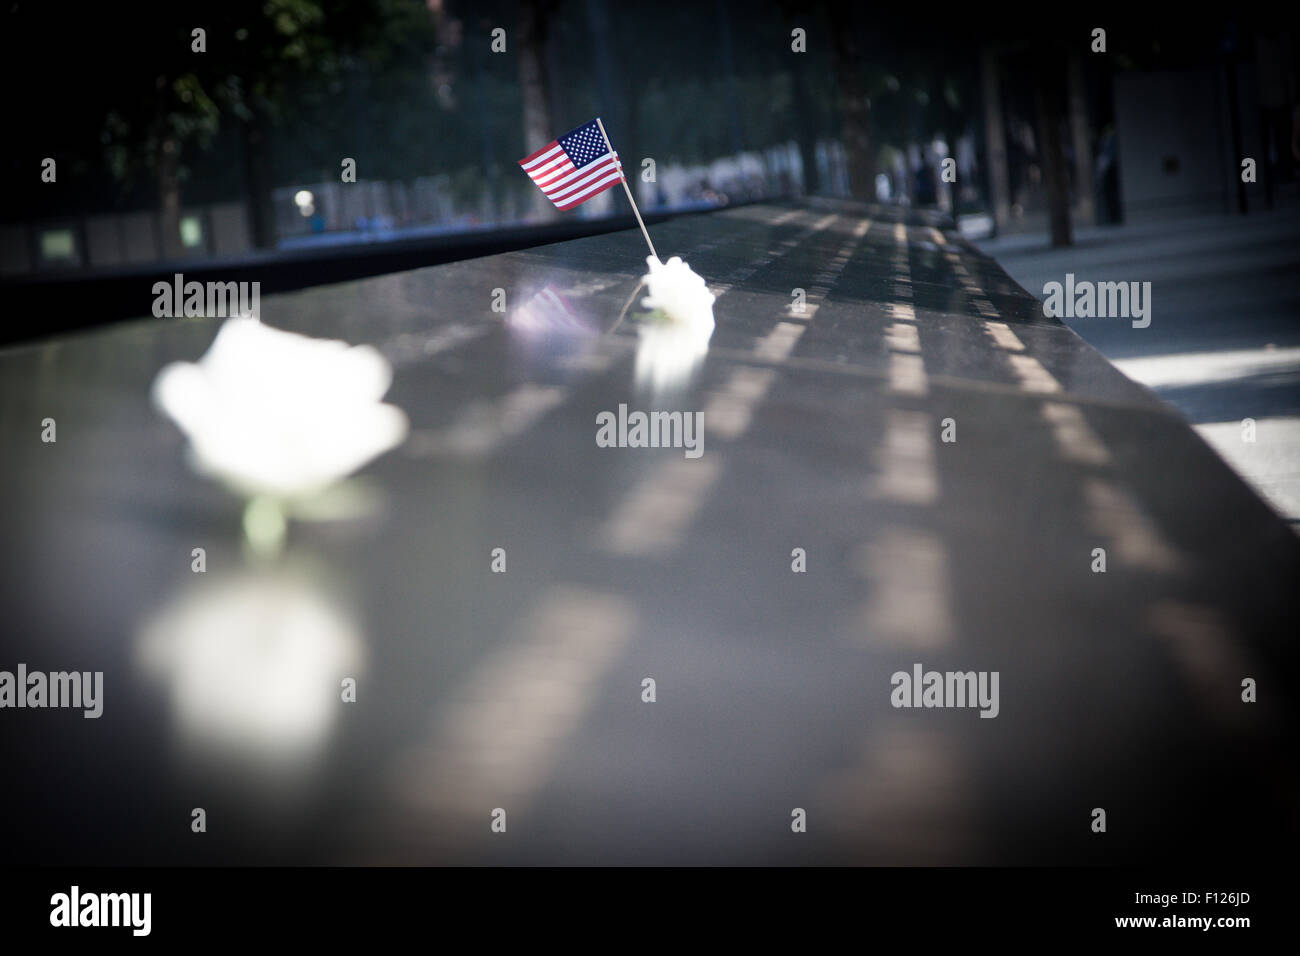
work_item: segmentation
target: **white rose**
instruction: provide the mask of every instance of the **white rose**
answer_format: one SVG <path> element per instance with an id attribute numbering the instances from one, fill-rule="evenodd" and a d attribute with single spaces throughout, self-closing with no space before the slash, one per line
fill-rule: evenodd
<path id="1" fill-rule="evenodd" d="M 671 321 L 700 331 L 713 329 L 715 322 L 712 309 L 715 297 L 709 290 L 703 278 L 694 272 L 679 257 L 673 256 L 665 264 L 652 256 L 646 256 L 649 272 L 643 279 L 650 294 L 641 301 L 644 308 L 661 310 Z"/>
<path id="2" fill-rule="evenodd" d="M 408 425 L 403 411 L 380 400 L 391 384 L 392 368 L 376 349 L 272 329 L 255 319 L 231 318 L 223 324 L 209 350 L 198 363 L 174 363 L 161 370 L 153 386 L 153 402 L 188 435 L 196 469 L 221 480 L 241 495 L 288 500 L 312 496 L 404 441 Z"/>

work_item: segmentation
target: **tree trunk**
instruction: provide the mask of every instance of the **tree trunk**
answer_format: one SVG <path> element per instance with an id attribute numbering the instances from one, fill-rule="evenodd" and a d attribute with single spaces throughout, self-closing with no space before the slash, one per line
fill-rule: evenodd
<path id="1" fill-rule="evenodd" d="M 981 91 L 984 119 L 984 156 L 990 203 L 997 229 L 1006 229 L 1010 220 L 1010 186 L 998 54 L 994 48 L 986 45 L 981 51 L 980 63 Z"/>
<path id="2" fill-rule="evenodd" d="M 864 60 L 854 24 L 842 12 L 839 6 L 833 5 L 830 10 L 833 37 L 832 58 L 837 85 L 840 92 L 841 122 L 841 137 L 846 154 L 850 195 L 855 199 L 875 200 L 875 161 L 871 138 L 870 108 L 865 86 Z"/>
<path id="3" fill-rule="evenodd" d="M 1060 133 L 1061 113 L 1057 100 L 1057 85 L 1054 81 L 1054 64 L 1060 61 L 1053 57 L 1040 58 L 1034 89 L 1034 99 L 1040 145 L 1040 158 L 1043 168 L 1048 204 L 1051 240 L 1053 248 L 1072 245 L 1067 171 Z"/>
<path id="4" fill-rule="evenodd" d="M 549 17 L 553 8 L 552 4 L 541 2 L 526 2 L 521 4 L 518 34 L 518 73 L 523 106 L 523 130 L 526 155 L 539 149 L 554 138 L 562 130 L 555 130 L 550 108 L 550 83 L 546 53 Z M 558 217 L 555 208 L 540 190 L 531 190 L 530 211 L 533 218 L 552 219 Z"/>
<path id="5" fill-rule="evenodd" d="M 816 195 L 820 189 L 820 180 L 816 157 L 816 132 L 813 124 L 812 109 L 808 106 L 809 96 L 804 68 L 804 59 L 802 55 L 795 55 L 795 65 L 793 69 L 794 89 L 794 100 L 796 105 L 798 141 L 802 171 L 803 191 L 806 195 Z"/>
<path id="6" fill-rule="evenodd" d="M 156 155 L 160 226 L 162 244 L 161 253 L 164 259 L 176 258 L 183 253 L 180 231 L 180 190 L 179 181 L 180 143 L 170 136 L 162 136 L 159 141 Z"/>
<path id="7" fill-rule="evenodd" d="M 743 149 L 743 137 L 740 125 L 740 108 L 736 82 L 730 21 L 726 0 L 717 0 L 716 6 L 721 40 L 722 70 L 725 84 L 730 153 L 734 156 L 740 154 Z"/>
<path id="8" fill-rule="evenodd" d="M 276 236 L 273 205 L 271 195 L 272 188 L 269 151 L 265 132 L 259 120 L 241 123 L 244 168 L 250 236 L 253 247 L 259 249 L 274 248 Z"/>
<path id="9" fill-rule="evenodd" d="M 639 189 L 638 184 L 643 172 L 641 164 L 646 157 L 641 150 L 642 142 L 639 133 L 640 105 L 640 90 L 633 88 L 628 93 L 621 137 L 628 145 L 628 152 L 624 154 L 620 153 L 620 158 L 624 165 L 624 174 L 632 186 L 633 193 L 638 195 Z M 657 183 L 659 172 L 657 162 L 663 156 L 650 158 L 656 159 L 655 182 L 650 192 L 651 197 L 656 197 L 651 204 L 655 203 L 659 194 Z"/>
<path id="10" fill-rule="evenodd" d="M 1076 188 L 1075 209 L 1076 221 L 1085 226 L 1094 225 L 1096 220 L 1095 204 L 1094 161 L 1091 132 L 1088 120 L 1086 91 L 1081 53 L 1075 50 L 1070 53 L 1067 65 L 1068 75 L 1068 105 L 1071 139 L 1075 156 L 1075 180 Z"/>

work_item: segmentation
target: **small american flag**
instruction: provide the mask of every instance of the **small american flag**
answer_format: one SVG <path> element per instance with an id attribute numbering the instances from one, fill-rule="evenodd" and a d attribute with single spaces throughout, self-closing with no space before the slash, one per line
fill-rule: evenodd
<path id="1" fill-rule="evenodd" d="M 607 144 L 597 121 L 593 119 L 561 136 L 518 162 L 534 182 L 559 209 L 571 209 L 619 182 L 621 178 L 621 162 Z"/>

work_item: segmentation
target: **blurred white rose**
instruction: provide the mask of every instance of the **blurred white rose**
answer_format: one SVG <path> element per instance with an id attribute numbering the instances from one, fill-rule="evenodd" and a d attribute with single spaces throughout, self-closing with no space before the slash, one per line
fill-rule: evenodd
<path id="1" fill-rule="evenodd" d="M 650 294 L 641 301 L 644 308 L 662 311 L 670 321 L 699 331 L 712 330 L 715 323 L 712 308 L 715 297 L 709 290 L 703 278 L 697 274 L 679 257 L 673 256 L 665 264 L 650 255 L 646 259 L 650 271 L 643 279 Z"/>
<path id="2" fill-rule="evenodd" d="M 222 768 L 272 772 L 285 781 L 308 769 L 328 741 L 340 711 L 341 679 L 360 674 L 364 659 L 363 640 L 350 613 L 336 603 L 328 587 L 300 569 L 289 568 L 200 581 L 151 617 L 141 628 L 136 646 L 141 673 L 166 683 L 176 732 L 188 755 L 199 760 L 223 758 Z"/>
<path id="3" fill-rule="evenodd" d="M 155 380 L 152 393 L 155 404 L 183 430 L 190 440 L 194 466 L 202 473 L 223 481 L 240 495 L 288 502 L 306 498 L 322 491 L 405 439 L 408 423 L 400 408 L 380 402 L 391 383 L 392 369 L 377 349 L 271 329 L 255 319 L 233 318 L 225 321 L 212 345 L 198 363 L 174 363 L 164 368 Z"/>

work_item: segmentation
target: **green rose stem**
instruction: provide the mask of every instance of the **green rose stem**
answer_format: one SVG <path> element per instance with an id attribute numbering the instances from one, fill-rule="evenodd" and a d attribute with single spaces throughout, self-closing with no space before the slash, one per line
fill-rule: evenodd
<path id="1" fill-rule="evenodd" d="M 266 496 L 255 496 L 248 501 L 243 514 L 243 528 L 246 543 L 253 554 L 260 559 L 272 559 L 278 556 L 283 549 L 287 530 L 287 520 L 280 502 L 274 498 Z"/>

